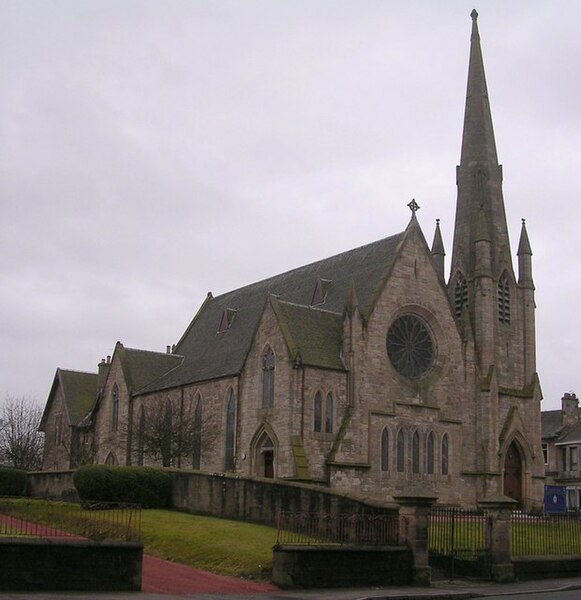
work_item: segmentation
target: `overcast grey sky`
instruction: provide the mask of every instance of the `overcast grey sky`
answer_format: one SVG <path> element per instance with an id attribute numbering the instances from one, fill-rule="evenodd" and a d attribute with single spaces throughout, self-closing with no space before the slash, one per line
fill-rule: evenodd
<path id="1" fill-rule="evenodd" d="M 578 341 L 581 330 L 579 226 L 580 222 L 581 77 L 581 1 L 457 1 L 333 0 L 0 0 L 0 278 L 0 393 L 46 400 L 57 367 L 94 372 L 99 359 L 112 352 L 117 339 L 129 347 L 162 351 L 179 338 L 209 290 L 217 294 L 404 230 L 411 214 L 405 205 L 414 197 L 421 206 L 418 217 L 429 242 L 436 218 L 440 218 L 449 259 L 456 197 L 455 168 L 459 161 L 472 9 L 477 9 L 500 162 L 504 165 L 504 194 L 514 256 L 522 217 L 527 218 L 537 295 L 538 368 L 544 393 L 543 409 L 557 408 L 563 391 L 581 391 Z"/>

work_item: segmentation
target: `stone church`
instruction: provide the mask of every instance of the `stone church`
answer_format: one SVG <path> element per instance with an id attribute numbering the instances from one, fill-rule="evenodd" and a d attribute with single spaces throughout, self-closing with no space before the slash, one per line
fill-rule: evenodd
<path id="1" fill-rule="evenodd" d="M 518 273 L 514 271 L 502 190 L 502 168 L 498 161 L 476 15 L 473 10 L 468 79 L 460 165 L 456 168 L 457 200 L 450 275 L 445 277 L 443 240 L 438 222 L 429 247 L 416 216 L 417 204 L 410 202 L 411 218 L 405 230 L 369 244 L 215 297 L 209 294 L 177 344 L 163 353 L 126 348 L 119 341 L 112 356 L 100 362 L 97 374 L 57 370 L 40 428 L 46 432 L 45 469 L 68 469 L 84 462 L 166 466 L 251 477 L 308 482 L 328 486 L 333 490 L 389 502 L 397 495 L 432 494 L 442 503 L 473 505 L 480 499 L 505 494 L 528 508 L 542 503 L 544 475 L 540 412 L 541 391 L 536 371 L 535 306 L 531 248 L 523 219 L 518 248 Z M 173 432 L 152 451 L 151 424 Z"/>

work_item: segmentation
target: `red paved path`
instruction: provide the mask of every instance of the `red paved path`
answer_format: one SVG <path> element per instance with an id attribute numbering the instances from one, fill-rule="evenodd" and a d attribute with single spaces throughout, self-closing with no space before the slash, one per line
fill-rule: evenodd
<path id="1" fill-rule="evenodd" d="M 276 587 L 269 583 L 253 582 L 231 577 L 217 575 L 147 555 L 143 555 L 142 591 L 150 593 L 183 594 L 219 593 L 244 594 L 258 594 L 276 591 Z"/>

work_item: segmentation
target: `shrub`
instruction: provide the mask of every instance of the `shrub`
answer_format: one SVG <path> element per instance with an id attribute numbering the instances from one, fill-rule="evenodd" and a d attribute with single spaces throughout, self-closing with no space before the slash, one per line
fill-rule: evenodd
<path id="1" fill-rule="evenodd" d="M 7 467 L 0 467 L 0 496 L 20 496 L 25 495 L 27 478 L 26 471 Z"/>
<path id="2" fill-rule="evenodd" d="M 79 468 L 74 475 L 74 483 L 80 498 L 84 502 L 91 501 L 141 504 L 144 508 L 161 508 L 169 506 L 171 494 L 171 485 L 169 473 L 162 470 L 144 467 L 112 467 L 104 465 L 90 465 Z"/>

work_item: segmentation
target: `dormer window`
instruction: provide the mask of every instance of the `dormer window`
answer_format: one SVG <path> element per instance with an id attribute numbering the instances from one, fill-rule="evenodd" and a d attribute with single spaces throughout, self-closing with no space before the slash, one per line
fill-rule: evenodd
<path id="1" fill-rule="evenodd" d="M 498 318 L 500 323 L 510 324 L 510 285 L 508 276 L 505 273 L 500 279 L 498 283 L 498 293 L 497 297 L 498 301 Z"/>
<path id="2" fill-rule="evenodd" d="M 237 310 L 235 309 L 226 308 L 223 312 L 217 333 L 221 333 L 227 331 L 231 327 L 237 312 Z"/>
<path id="3" fill-rule="evenodd" d="M 311 299 L 311 306 L 316 306 L 324 303 L 328 292 L 332 282 L 329 280 L 319 278 L 316 284 L 316 286 Z"/>

